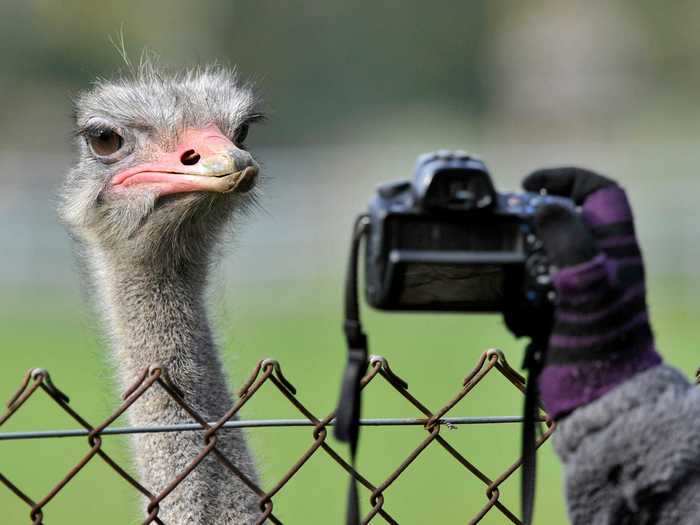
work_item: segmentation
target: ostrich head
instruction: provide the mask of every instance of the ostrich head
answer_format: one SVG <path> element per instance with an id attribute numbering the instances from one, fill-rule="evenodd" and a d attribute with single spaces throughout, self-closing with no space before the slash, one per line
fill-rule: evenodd
<path id="1" fill-rule="evenodd" d="M 259 166 L 244 145 L 249 125 L 261 117 L 250 86 L 239 83 L 233 71 L 219 67 L 197 69 L 175 74 L 165 73 L 149 63 L 126 76 L 108 81 L 98 81 L 91 90 L 81 94 L 76 102 L 76 129 L 78 160 L 65 182 L 59 213 L 79 240 L 133 264 L 155 262 L 161 265 L 206 262 L 213 242 L 236 211 L 250 207 Z"/>

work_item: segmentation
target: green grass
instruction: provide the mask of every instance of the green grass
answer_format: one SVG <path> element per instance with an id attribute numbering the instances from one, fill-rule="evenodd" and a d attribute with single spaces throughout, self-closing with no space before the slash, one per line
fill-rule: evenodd
<path id="1" fill-rule="evenodd" d="M 227 368 L 236 384 L 245 379 L 260 357 L 278 358 L 288 379 L 298 388 L 300 399 L 319 417 L 334 409 L 344 357 L 337 283 L 310 283 L 270 283 L 266 286 L 234 287 L 234 299 L 218 298 L 215 303 Z M 0 302 L 0 333 L 2 337 L 2 365 L 0 369 L 0 398 L 9 398 L 27 368 L 46 367 L 58 386 L 69 394 L 72 406 L 92 424 L 103 420 L 119 402 L 110 367 L 92 317 L 77 298 L 23 290 L 23 294 L 6 293 Z M 366 312 L 371 352 L 389 357 L 393 369 L 409 383 L 411 392 L 430 408 L 437 408 L 452 397 L 484 348 L 499 346 L 518 366 L 523 343 L 512 340 L 496 316 L 390 315 Z M 385 507 L 401 523 L 465 523 L 485 502 L 484 487 L 436 444 L 429 447 L 387 491 Z M 139 496 L 96 457 L 44 510 L 47 525 L 82 523 L 121 524 L 139 522 Z M 276 514 L 286 523 L 342 523 L 347 476 L 320 450 L 274 499 Z M 39 499 L 72 467 L 88 448 L 85 438 L 0 442 L 0 471 L 35 499 Z M 690 343 L 692 324 L 700 305 L 693 286 L 684 280 L 655 280 L 651 289 L 652 311 L 660 348 L 668 361 L 691 374 L 700 360 Z M 515 424 L 491 427 L 462 427 L 441 432 L 451 444 L 491 477 L 495 477 L 517 457 L 520 429 Z M 367 428 L 363 433 L 358 467 L 375 485 L 381 482 L 426 435 L 421 428 Z M 311 428 L 250 430 L 265 488 L 271 487 L 311 443 Z M 493 374 L 452 411 L 452 415 L 517 415 L 522 401 L 510 384 Z M 549 444 L 539 455 L 537 523 L 558 524 L 566 522 L 560 468 Z M 35 397 L 2 428 L 2 432 L 77 427 L 67 416 L 42 394 Z M 416 412 L 400 395 L 379 381 L 367 390 L 364 416 L 417 416 Z M 296 410 L 269 384 L 243 410 L 243 418 L 300 417 Z M 0 485 L 1 522 L 11 525 L 29 522 L 29 507 Z M 104 437 L 104 448 L 125 466 L 130 466 L 126 437 Z M 502 499 L 512 510 L 519 511 L 517 475 L 502 488 Z M 487 524 L 505 523 L 500 513 L 492 512 L 481 522 Z M 345 454 L 345 448 L 329 437 L 331 444 Z"/>

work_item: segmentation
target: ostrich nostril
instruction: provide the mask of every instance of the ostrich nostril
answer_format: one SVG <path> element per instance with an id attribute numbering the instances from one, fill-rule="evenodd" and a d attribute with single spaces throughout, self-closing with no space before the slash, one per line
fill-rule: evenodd
<path id="1" fill-rule="evenodd" d="M 198 163 L 201 157 L 194 149 L 189 149 L 182 153 L 180 160 L 183 165 L 194 165 Z"/>

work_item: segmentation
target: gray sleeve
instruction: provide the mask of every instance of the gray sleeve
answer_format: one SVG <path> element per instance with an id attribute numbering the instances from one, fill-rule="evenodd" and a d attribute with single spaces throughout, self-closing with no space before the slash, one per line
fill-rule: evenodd
<path id="1" fill-rule="evenodd" d="M 649 525 L 687 525 L 700 523 L 700 388 L 692 386 L 679 371 L 661 364 L 635 376 L 596 401 L 578 409 L 561 421 L 553 436 L 556 452 L 564 463 L 568 512 L 573 525 L 618 525 L 622 524 Z"/>

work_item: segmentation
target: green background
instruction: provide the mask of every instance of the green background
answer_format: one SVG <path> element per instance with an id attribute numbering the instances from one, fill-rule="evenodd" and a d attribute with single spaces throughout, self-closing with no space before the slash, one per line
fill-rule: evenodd
<path id="1" fill-rule="evenodd" d="M 124 65 L 113 44 L 122 40 L 134 63 L 146 48 L 170 68 L 214 62 L 237 66 L 242 76 L 255 80 L 270 119 L 252 130 L 248 143 L 263 166 L 263 210 L 239 229 L 212 277 L 211 305 L 233 387 L 246 378 L 259 358 L 275 357 L 299 391 L 299 398 L 318 416 L 334 408 L 345 354 L 340 328 L 341 287 L 350 226 L 379 182 L 409 177 L 416 155 L 437 148 L 463 148 L 484 157 L 500 189 L 515 189 L 524 174 L 543 165 L 578 163 L 620 179 L 632 198 L 649 278 L 649 300 L 658 346 L 667 360 L 691 376 L 699 363 L 695 338 L 700 289 L 695 276 L 700 253 L 698 205 L 700 53 L 700 3 L 638 1 L 600 2 L 477 0 L 455 2 L 310 0 L 305 2 L 152 0 L 93 3 L 82 0 L 6 0 L 0 3 L 0 292 L 0 398 L 10 398 L 27 368 L 46 367 L 78 412 L 94 425 L 106 418 L 119 403 L 113 368 L 71 241 L 55 219 L 55 194 L 72 160 L 71 98 L 98 76 L 111 76 Z M 523 343 L 512 339 L 497 316 L 403 315 L 367 312 L 372 353 L 385 355 L 416 396 L 433 410 L 452 397 L 485 348 L 500 347 L 519 366 Z M 464 523 L 485 503 L 484 487 L 440 448 L 432 444 L 386 492 L 386 509 L 402 523 Z M 45 509 L 46 524 L 139 523 L 138 494 L 96 458 Z M 275 498 L 275 511 L 285 523 L 342 523 L 347 475 L 319 451 Z M 0 472 L 39 500 L 87 450 L 86 439 L 0 441 Z M 519 433 L 517 425 L 445 429 L 442 435 L 485 473 L 494 478 L 517 457 Z M 364 430 L 358 468 L 375 484 L 385 479 L 425 435 L 424 429 L 401 427 Z M 250 434 L 265 487 L 270 488 L 312 442 L 309 428 L 251 430 Z M 450 415 L 512 415 L 520 413 L 521 397 L 495 374 L 478 386 Z M 536 523 L 559 524 L 566 522 L 560 467 L 548 443 L 540 456 Z M 1 428 L 0 432 L 74 428 L 74 422 L 40 394 Z M 369 417 L 414 417 L 417 411 L 379 381 L 367 392 L 365 414 Z M 269 384 L 243 409 L 245 418 L 299 417 Z M 29 524 L 27 506 L 0 486 L 0 524 Z M 104 448 L 130 469 L 127 437 L 105 437 Z M 502 499 L 517 512 L 518 476 L 504 485 Z M 504 523 L 499 513 L 491 512 L 483 523 Z"/>
<path id="2" fill-rule="evenodd" d="M 327 291 L 338 287 L 326 282 L 309 284 L 294 291 L 307 305 L 291 311 L 272 297 L 243 287 L 235 291 L 257 307 L 227 312 L 234 329 L 224 329 L 228 342 L 223 349 L 228 370 L 238 383 L 243 381 L 261 356 L 278 358 L 288 379 L 297 387 L 299 399 L 319 417 L 334 409 L 344 352 L 339 330 L 339 297 Z M 79 304 L 49 300 L 39 309 L 26 309 L 26 298 L 17 298 L 16 308 L 2 312 L 2 332 L 20 334 L 5 340 L 15 355 L 0 371 L 0 383 L 8 397 L 26 369 L 38 365 L 49 368 L 57 385 L 71 395 L 71 405 L 93 425 L 104 419 L 118 403 L 103 352 L 92 326 L 74 312 L 83 310 Z M 367 318 L 373 352 L 391 356 L 391 367 L 408 382 L 412 393 L 427 406 L 435 410 L 453 396 L 482 351 L 494 345 L 505 350 L 512 363 L 519 364 L 522 343 L 511 340 L 494 316 L 371 315 Z M 485 502 L 484 487 L 438 445 L 433 443 L 386 492 L 385 508 L 401 523 L 465 523 Z M 138 495 L 97 457 L 45 509 L 46 523 L 138 523 Z M 286 523 L 341 523 L 347 479 L 342 470 L 319 450 L 274 499 L 275 513 Z M 45 494 L 88 449 L 86 438 L 1 442 L 2 472 L 34 497 Z M 655 282 L 651 289 L 652 309 L 660 347 L 669 362 L 692 374 L 698 362 L 696 349 L 687 343 L 692 340 L 692 312 L 699 306 L 676 303 L 683 282 Z M 449 442 L 493 479 L 517 457 L 520 433 L 517 425 L 465 426 L 441 432 Z M 363 432 L 359 461 L 360 471 L 376 485 L 401 463 L 426 434 L 419 426 L 394 428 L 366 428 Z M 269 428 L 248 431 L 262 472 L 263 487 L 272 487 L 312 442 L 310 428 L 280 429 Z M 490 374 L 450 415 L 516 415 L 521 409 L 521 396 L 498 374 Z M 537 523 L 562 523 L 566 521 L 559 465 L 548 442 L 539 455 Z M 41 392 L 3 427 L 3 431 L 77 427 L 69 418 Z M 366 417 L 418 417 L 418 412 L 383 382 L 375 381 L 367 391 L 364 405 Z M 242 411 L 243 418 L 301 417 L 271 384 L 267 383 Z M 6 490 L 0 492 L 4 523 L 24 523 L 29 509 Z M 124 466 L 130 466 L 126 437 L 106 436 L 103 447 Z M 503 485 L 502 499 L 513 511 L 519 512 L 517 475 Z M 482 523 L 504 523 L 504 517 L 492 510 Z M 345 455 L 345 448 L 329 436 L 329 442 Z"/>

